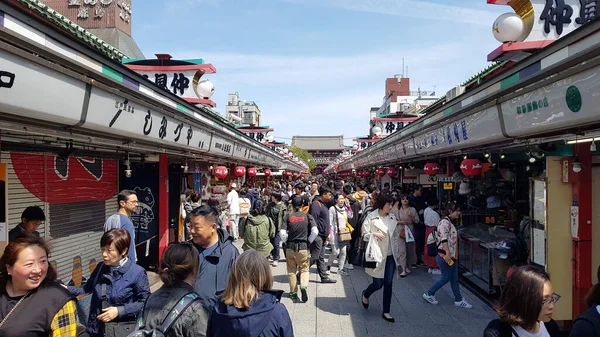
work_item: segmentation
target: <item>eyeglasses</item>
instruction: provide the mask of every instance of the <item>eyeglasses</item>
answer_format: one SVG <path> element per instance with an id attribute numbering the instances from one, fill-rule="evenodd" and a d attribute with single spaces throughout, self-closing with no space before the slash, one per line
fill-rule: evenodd
<path id="1" fill-rule="evenodd" d="M 561 297 L 561 296 L 556 293 L 553 293 L 551 297 L 542 301 L 542 304 L 545 305 L 549 305 L 558 303 Z"/>
<path id="2" fill-rule="evenodd" d="M 135 205 L 139 204 L 139 201 L 137 200 L 133 201 L 127 201 L 127 203 L 131 203 Z"/>

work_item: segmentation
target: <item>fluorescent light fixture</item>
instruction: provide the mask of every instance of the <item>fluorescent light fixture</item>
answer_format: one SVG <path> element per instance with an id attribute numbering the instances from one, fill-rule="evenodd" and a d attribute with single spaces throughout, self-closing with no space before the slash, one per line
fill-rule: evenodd
<path id="1" fill-rule="evenodd" d="M 566 144 L 572 144 L 583 143 L 592 142 L 596 140 L 596 138 L 583 138 L 585 139 L 581 139 L 566 141 Z"/>

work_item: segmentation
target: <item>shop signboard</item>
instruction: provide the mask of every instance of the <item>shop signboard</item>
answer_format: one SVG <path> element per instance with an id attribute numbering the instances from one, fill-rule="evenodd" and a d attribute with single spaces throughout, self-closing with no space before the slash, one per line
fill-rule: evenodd
<path id="1" fill-rule="evenodd" d="M 28 118 L 70 125 L 74 125 L 80 121 L 85 93 L 85 83 L 62 74 L 58 72 L 2 50 L 0 54 L 0 110 L 4 113 L 17 116 L 21 118 Z"/>
<path id="2" fill-rule="evenodd" d="M 404 160 L 405 159 L 409 159 L 415 156 L 416 155 L 414 143 L 412 140 L 405 140 L 396 145 L 396 150 L 398 157 Z"/>
<path id="3" fill-rule="evenodd" d="M 444 150 L 448 151 L 458 149 L 471 148 L 475 146 L 494 143 L 505 139 L 502 133 L 501 126 L 498 113 L 497 106 L 493 106 L 486 109 L 469 115 L 465 117 L 451 122 L 444 125 L 443 130 L 444 136 Z"/>
<path id="4" fill-rule="evenodd" d="M 236 143 L 234 147 L 233 154 L 234 157 L 237 158 L 244 159 L 248 159 L 250 150 L 245 146 L 241 144 L 237 143 Z"/>
<path id="5" fill-rule="evenodd" d="M 233 154 L 234 150 L 234 146 L 233 142 L 228 141 L 218 136 L 214 135 L 213 135 L 210 149 L 210 153 L 212 153 L 223 156 L 230 156 Z"/>
<path id="6" fill-rule="evenodd" d="M 445 145 L 445 140 L 444 135 L 443 128 L 436 128 L 430 131 L 414 136 L 414 143 L 417 154 L 427 154 L 444 151 Z"/>
<path id="7" fill-rule="evenodd" d="M 511 99 L 501 104 L 502 113 L 507 134 L 512 137 L 524 136 L 554 131 L 576 126 L 582 126 L 592 122 L 597 121 L 598 111 L 600 104 L 600 67 L 594 67 Z"/>
<path id="8" fill-rule="evenodd" d="M 179 119 L 170 117 L 137 103 L 95 87 L 91 91 L 89 107 L 86 120 L 82 127 L 88 129 L 105 133 L 122 138 L 128 137 L 162 143 L 168 145 L 186 148 L 193 151 L 208 152 L 211 141 L 211 134 Z"/>

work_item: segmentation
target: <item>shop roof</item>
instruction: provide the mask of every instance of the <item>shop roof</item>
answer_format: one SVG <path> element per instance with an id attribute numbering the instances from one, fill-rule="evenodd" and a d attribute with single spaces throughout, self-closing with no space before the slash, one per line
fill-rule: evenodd
<path id="1" fill-rule="evenodd" d="M 18 3 L 28 8 L 36 14 L 44 18 L 51 23 L 61 28 L 82 42 L 106 56 L 119 62 L 125 57 L 125 54 L 90 32 L 75 23 L 55 10 L 38 0 L 13 0 L 12 3 Z"/>
<path id="2" fill-rule="evenodd" d="M 292 141 L 293 145 L 308 151 L 323 150 L 341 150 L 345 149 L 343 141 L 343 135 L 338 136 L 294 136 Z"/>

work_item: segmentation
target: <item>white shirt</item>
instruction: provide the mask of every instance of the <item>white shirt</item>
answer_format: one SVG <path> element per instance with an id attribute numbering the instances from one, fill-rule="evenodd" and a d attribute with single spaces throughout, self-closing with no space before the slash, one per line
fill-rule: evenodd
<path id="1" fill-rule="evenodd" d="M 227 201 L 229 208 L 229 214 L 232 215 L 238 215 L 240 214 L 240 210 L 239 199 L 238 194 L 236 190 L 233 190 L 227 194 Z"/>
<path id="2" fill-rule="evenodd" d="M 521 327 L 519 326 L 513 326 L 514 331 L 517 332 L 519 337 L 550 337 L 550 336 L 543 322 L 540 321 L 540 328 L 538 332 L 534 334 L 528 332 Z M 517 337 L 516 336 L 513 332 L 513 337 Z"/>
<path id="3" fill-rule="evenodd" d="M 429 207 L 427 207 L 424 211 L 424 222 L 426 226 L 431 227 L 435 227 L 439 224 L 440 220 L 440 217 L 438 213 L 434 210 Z"/>
<path id="4" fill-rule="evenodd" d="M 600 306 L 599 304 L 596 308 L 599 314 L 600 314 Z"/>

